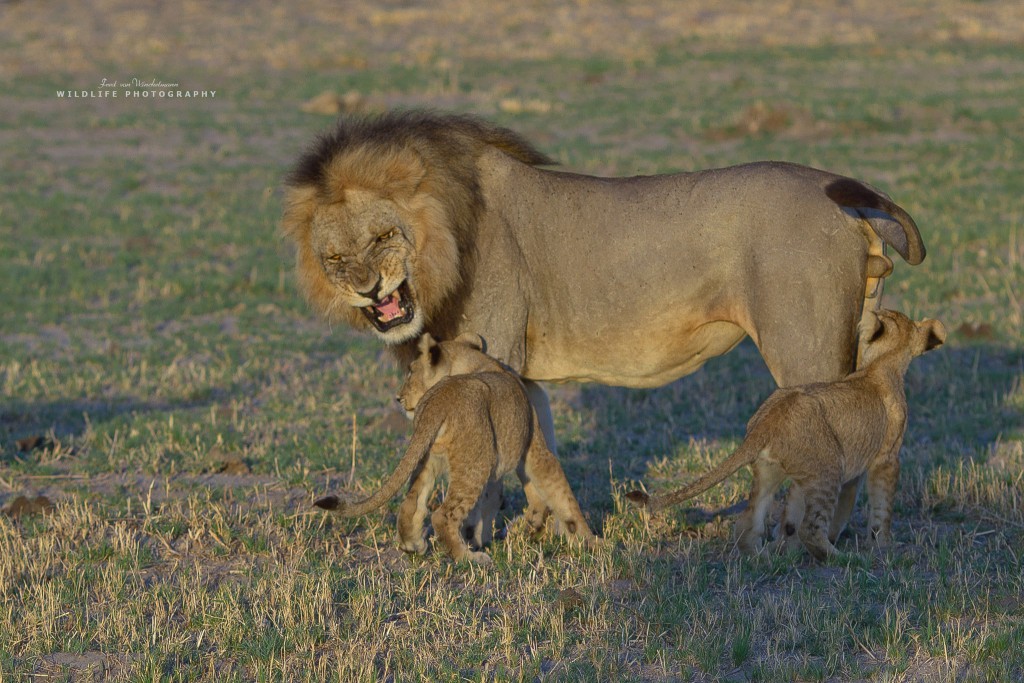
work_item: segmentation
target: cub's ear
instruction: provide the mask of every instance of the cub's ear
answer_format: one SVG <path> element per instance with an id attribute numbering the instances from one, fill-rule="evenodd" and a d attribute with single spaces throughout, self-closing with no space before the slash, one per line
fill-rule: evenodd
<path id="1" fill-rule="evenodd" d="M 436 345 L 436 342 L 429 332 L 425 332 L 419 337 L 417 349 L 421 356 L 428 353 L 430 347 Z"/>
<path id="2" fill-rule="evenodd" d="M 482 352 L 486 352 L 486 343 L 481 335 L 471 332 L 466 332 L 459 335 L 455 340 L 456 342 L 468 345 Z"/>
<path id="3" fill-rule="evenodd" d="M 421 357 L 428 358 L 430 365 L 436 365 L 440 358 L 440 348 L 438 343 L 429 332 L 425 332 L 420 338 L 418 344 L 418 350 Z"/>
<path id="4" fill-rule="evenodd" d="M 925 352 L 942 346 L 946 339 L 947 334 L 944 326 L 940 321 L 932 319 L 925 319 L 918 325 L 927 336 L 925 346 Z"/>
<path id="5" fill-rule="evenodd" d="M 879 317 L 874 311 L 870 311 L 861 321 L 858 326 L 858 336 L 861 344 L 868 342 L 868 343 L 876 341 L 884 331 L 884 326 Z"/>

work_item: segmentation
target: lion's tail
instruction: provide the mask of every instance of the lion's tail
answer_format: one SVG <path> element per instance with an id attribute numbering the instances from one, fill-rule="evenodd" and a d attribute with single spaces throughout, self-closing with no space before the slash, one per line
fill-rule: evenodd
<path id="1" fill-rule="evenodd" d="M 884 193 L 863 182 L 849 178 L 841 177 L 834 180 L 825 187 L 824 191 L 831 200 L 840 206 L 852 209 L 867 209 L 884 213 L 892 217 L 895 221 L 876 216 L 861 214 L 879 236 L 897 251 L 903 259 L 912 265 L 918 265 L 925 257 L 926 251 L 915 221 L 905 210 L 894 202 Z"/>
<path id="2" fill-rule="evenodd" d="M 427 456 L 444 423 L 444 416 L 442 412 L 429 410 L 429 405 L 424 405 L 424 410 L 417 411 L 414 423 L 414 430 L 408 447 L 397 467 L 378 490 L 363 500 L 348 502 L 342 501 L 333 494 L 314 501 L 315 506 L 332 511 L 347 517 L 359 516 L 374 511 L 389 501 L 410 478 L 417 465 Z"/>
<path id="3" fill-rule="evenodd" d="M 635 505 L 648 507 L 652 512 L 683 502 L 713 487 L 744 466 L 752 463 L 767 445 L 767 440 L 756 432 L 751 432 L 736 450 L 724 461 L 691 483 L 680 488 L 669 492 L 653 495 L 637 490 L 627 493 L 626 498 Z"/>

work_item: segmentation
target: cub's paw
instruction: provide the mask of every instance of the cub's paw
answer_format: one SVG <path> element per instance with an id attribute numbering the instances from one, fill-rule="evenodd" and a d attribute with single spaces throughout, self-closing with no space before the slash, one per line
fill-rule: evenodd
<path id="1" fill-rule="evenodd" d="M 781 554 L 789 554 L 803 551 L 803 545 L 797 533 L 797 529 L 792 523 L 779 523 L 774 530 L 774 539 L 771 544 L 774 550 Z"/>
<path id="2" fill-rule="evenodd" d="M 493 564 L 493 560 L 487 553 L 478 551 L 468 551 L 457 561 L 475 564 L 481 566 L 487 566 Z"/>
<path id="3" fill-rule="evenodd" d="M 884 531 L 872 528 L 870 536 L 870 544 L 876 549 L 885 549 L 891 546 L 893 542 L 891 531 Z"/>
<path id="4" fill-rule="evenodd" d="M 585 548 L 590 551 L 597 551 L 609 546 L 608 541 L 593 534 L 592 532 L 588 534 L 582 534 L 571 537 L 572 540 L 579 543 Z"/>
<path id="5" fill-rule="evenodd" d="M 547 519 L 551 512 L 549 508 L 536 505 L 529 505 L 522 515 L 529 529 L 529 532 L 532 537 L 540 536 L 544 531 Z"/>
<path id="6" fill-rule="evenodd" d="M 427 549 L 427 545 L 426 540 L 422 537 L 412 539 L 404 539 L 399 541 L 399 549 L 410 554 L 424 554 Z"/>
<path id="7" fill-rule="evenodd" d="M 840 552 L 825 538 L 804 538 L 803 543 L 806 548 L 815 559 L 820 562 L 827 562 L 830 560 L 840 559 Z"/>

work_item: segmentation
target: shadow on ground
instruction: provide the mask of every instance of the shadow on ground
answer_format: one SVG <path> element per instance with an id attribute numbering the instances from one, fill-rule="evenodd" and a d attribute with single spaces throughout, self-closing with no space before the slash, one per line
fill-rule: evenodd
<path id="1" fill-rule="evenodd" d="M 584 507 L 602 514 L 611 509 L 610 492 L 613 481 L 644 481 L 655 458 L 686 458 L 689 443 L 738 442 L 743 437 L 747 420 L 776 386 L 752 342 L 748 339 L 729 355 L 713 360 L 697 373 L 655 390 L 635 390 L 595 385 L 584 385 L 572 407 L 580 412 L 580 427 L 559 445 L 559 455 Z M 1016 396 L 1024 371 L 1024 352 L 995 344 L 959 346 L 953 338 L 945 348 L 916 359 L 907 374 L 906 387 L 910 415 L 903 452 L 918 450 L 931 453 L 937 449 L 923 447 L 941 443 L 940 451 L 953 458 L 984 459 L 999 440 L 1024 438 L 1024 413 Z M 925 469 L 948 462 L 923 463 Z"/>
<path id="2" fill-rule="evenodd" d="M 53 440 L 68 441 L 82 436 L 89 428 L 125 416 L 158 412 L 166 412 L 207 407 L 230 399 L 229 391 L 211 391 L 201 400 L 140 400 L 134 397 L 92 398 L 47 401 L 9 402 L 0 413 L 0 432 L 3 436 L 0 453 L 0 464 L 14 457 L 51 444 Z"/>

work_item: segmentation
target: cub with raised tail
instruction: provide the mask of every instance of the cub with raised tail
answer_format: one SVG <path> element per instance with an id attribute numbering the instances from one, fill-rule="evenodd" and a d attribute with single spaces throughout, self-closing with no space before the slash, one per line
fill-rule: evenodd
<path id="1" fill-rule="evenodd" d="M 866 315 L 859 329 L 861 368 L 842 380 L 777 389 L 748 421 L 746 437 L 737 450 L 722 463 L 692 483 L 674 491 L 651 496 L 639 490 L 626 494 L 629 501 L 655 510 L 687 500 L 716 485 L 744 465 L 753 465 L 754 479 L 747 507 L 736 523 L 737 544 L 744 553 L 759 551 L 765 532 L 765 519 L 774 493 L 786 478 L 793 480 L 780 530 L 785 536 L 778 540 L 789 547 L 796 544 L 795 534 L 816 559 L 824 559 L 837 551 L 833 544 L 847 522 L 862 475 L 866 475 L 869 504 L 869 526 L 876 545 L 882 547 L 891 542 L 891 517 L 899 469 L 899 454 L 908 415 L 903 379 L 912 359 L 943 344 L 947 333 L 940 321 L 926 319 L 916 323 L 897 311 L 882 310 Z"/>
<path id="2" fill-rule="evenodd" d="M 554 514 L 565 531 L 590 543 L 594 537 L 558 462 L 548 448 L 521 380 L 484 352 L 483 340 L 476 334 L 465 334 L 452 341 L 436 342 L 429 333 L 420 337 L 419 353 L 397 398 L 407 411 L 415 411 L 412 436 L 405 455 L 381 489 L 364 500 L 349 504 L 329 495 L 314 504 L 350 517 L 365 514 L 385 504 L 411 476 L 410 488 L 398 511 L 399 546 L 410 553 L 426 551 L 423 529 L 429 499 L 437 476 L 448 471 L 449 485 L 444 501 L 430 516 L 436 536 L 456 561 L 491 562 L 489 555 L 469 547 L 461 531 L 468 526 L 478 544 L 489 537 L 487 526 L 491 526 L 500 496 L 500 479 L 514 470 L 522 481 L 528 504 L 524 517 L 535 532 L 542 528 L 549 514 Z"/>

